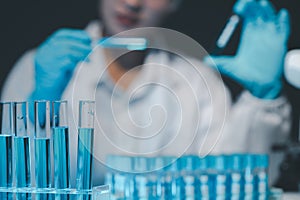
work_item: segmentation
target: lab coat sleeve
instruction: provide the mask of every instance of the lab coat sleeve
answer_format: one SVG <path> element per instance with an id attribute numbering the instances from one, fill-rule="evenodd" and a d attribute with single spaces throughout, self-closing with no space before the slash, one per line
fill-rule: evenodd
<path id="1" fill-rule="evenodd" d="M 224 131 L 214 150 L 217 153 L 244 153 L 242 152 L 251 153 L 263 153 L 269 155 L 269 181 L 271 185 L 275 182 L 279 174 L 279 167 L 284 157 L 284 152 L 272 152 L 272 146 L 277 143 L 283 143 L 287 141 L 291 123 L 291 108 L 286 98 L 282 96 L 274 100 L 264 100 L 256 98 L 247 91 L 244 91 L 239 98 L 236 103 L 233 103 L 229 111 L 227 121 L 224 128 Z"/>
<path id="2" fill-rule="evenodd" d="M 33 90 L 34 88 L 34 64 L 33 59 L 35 50 L 31 50 L 31 51 L 26 52 L 16 63 L 13 67 L 8 75 L 2 88 L 1 96 L 1 100 L 4 101 L 26 101 L 28 97 Z"/>
<path id="3" fill-rule="evenodd" d="M 223 134 L 219 142 L 217 150 L 221 147 L 226 152 L 241 152 L 264 153 L 270 153 L 273 144 L 283 142 L 287 140 L 287 137 L 290 130 L 290 120 L 291 108 L 286 98 L 282 96 L 274 100 L 263 100 L 255 97 L 247 91 L 244 91 L 236 102 L 231 106 Z M 231 144 L 234 140 L 234 145 Z"/>

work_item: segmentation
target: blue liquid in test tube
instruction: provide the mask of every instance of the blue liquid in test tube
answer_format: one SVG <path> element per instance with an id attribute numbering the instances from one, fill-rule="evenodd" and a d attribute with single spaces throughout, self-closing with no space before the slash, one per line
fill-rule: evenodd
<path id="1" fill-rule="evenodd" d="M 207 170 L 207 159 L 205 158 L 199 158 L 198 161 L 197 165 L 198 183 L 198 187 L 196 191 L 196 194 L 200 194 L 198 195 L 201 196 L 202 199 L 209 199 L 210 195 L 209 190 L 209 176 Z"/>
<path id="2" fill-rule="evenodd" d="M 134 199 L 148 199 L 150 195 L 149 194 L 150 189 L 149 188 L 147 173 L 146 173 L 148 169 L 147 170 L 148 164 L 148 159 L 145 157 L 132 157 L 133 163 L 133 170 L 132 168 L 133 173 L 134 191 L 133 195 Z"/>
<path id="3" fill-rule="evenodd" d="M 164 157 L 164 161 L 165 165 L 163 174 L 162 187 L 162 194 L 161 198 L 166 199 L 172 199 L 177 198 L 178 194 L 180 194 L 180 185 L 178 185 L 179 179 L 180 181 L 180 176 L 179 171 L 180 167 L 179 163 L 175 157 L 170 157 L 166 156 L 168 157 Z"/>
<path id="4" fill-rule="evenodd" d="M 10 135 L 4 135 L 0 134 L 0 187 L 11 187 L 12 185 L 12 136 Z M 0 193 L 0 199 L 12 199 L 11 194 L 7 193 Z"/>
<path id="5" fill-rule="evenodd" d="M 41 100 L 39 101 L 35 101 L 35 135 L 34 139 L 35 151 L 35 184 L 37 189 L 41 191 L 51 187 L 51 168 L 50 145 L 51 132 L 50 123 L 50 101 Z M 43 200 L 47 200 L 51 198 L 51 195 L 47 194 L 37 194 L 35 199 Z"/>
<path id="6" fill-rule="evenodd" d="M 29 136 L 17 136 L 14 138 L 14 142 L 16 165 L 16 187 L 26 187 L 30 186 L 30 155 L 29 146 L 30 140 Z"/>
<path id="7" fill-rule="evenodd" d="M 123 49 L 139 51 L 147 49 L 148 45 L 148 42 L 146 38 L 141 38 L 135 37 L 137 38 L 131 37 L 133 38 L 125 37 L 105 37 L 98 41 L 98 43 L 96 44 L 100 45 L 105 48 L 112 48 Z"/>
<path id="8" fill-rule="evenodd" d="M 12 136 L 10 135 L 4 135 L 0 134 L 0 151 L 1 155 L 0 164 L 0 186 L 3 187 L 11 187 L 12 185 L 12 169 L 11 171 L 12 165 Z"/>
<path id="9" fill-rule="evenodd" d="M 36 180 L 36 187 L 39 188 L 47 188 L 51 187 L 51 181 L 50 177 L 51 171 L 50 152 L 50 139 L 48 138 L 35 138 L 35 160 Z"/>
<path id="10" fill-rule="evenodd" d="M 12 140 L 14 132 L 13 119 L 13 112 L 12 105 L 14 105 L 10 102 L 0 102 L 0 187 L 12 187 Z M 6 200 L 10 199 L 9 200 L 13 198 L 11 193 L 2 193 L 1 191 L 0 195 L 0 199 Z"/>
<path id="11" fill-rule="evenodd" d="M 214 155 L 210 156 L 208 156 L 210 175 L 209 173 L 210 189 L 210 194 L 211 192 L 213 198 L 216 199 L 225 199 L 226 197 L 226 181 L 225 162 L 225 157 L 221 155 L 212 156 Z"/>
<path id="12" fill-rule="evenodd" d="M 27 102 L 14 102 L 14 112 L 15 110 L 14 117 L 15 131 L 14 142 L 14 152 L 15 164 L 16 186 L 18 188 L 23 188 L 31 186 L 31 175 L 30 152 L 30 137 L 28 136 L 27 127 L 28 122 L 27 121 Z M 31 193 L 17 193 L 16 196 L 18 200 L 31 200 Z"/>
<path id="13" fill-rule="evenodd" d="M 4 135 L 0 134 L 0 177 L 0 187 L 11 187 L 12 185 L 12 136 L 10 135 Z"/>
<path id="14" fill-rule="evenodd" d="M 181 175 L 182 179 L 179 186 L 181 188 L 180 193 L 181 199 L 194 199 L 196 198 L 195 194 L 197 189 L 196 189 L 198 182 L 197 178 L 194 172 L 195 172 L 198 160 L 196 159 L 199 159 L 195 156 L 191 155 L 186 155 L 182 157 L 179 160 L 181 167 Z"/>
<path id="15" fill-rule="evenodd" d="M 70 188 L 70 168 L 69 147 L 69 143 L 68 120 L 67 101 L 52 101 L 52 130 L 53 145 L 54 165 L 54 186 L 56 190 L 66 189 Z M 56 194 L 55 197 L 56 200 L 65 200 L 70 199 L 71 196 L 66 194 Z"/>
<path id="16" fill-rule="evenodd" d="M 54 161 L 54 174 L 55 178 L 54 183 L 56 189 L 65 189 L 70 187 L 70 174 L 69 143 L 69 139 L 68 128 L 66 127 L 56 127 L 54 128 L 53 129 L 53 141 Z"/>
<path id="17" fill-rule="evenodd" d="M 92 185 L 92 160 L 93 156 L 92 154 L 93 150 L 94 130 L 95 129 L 89 128 L 79 128 L 78 131 L 78 148 L 77 173 L 77 189 L 91 189 Z"/>
<path id="18" fill-rule="evenodd" d="M 269 160 L 268 155 L 264 154 L 256 154 L 258 155 L 254 155 L 255 163 L 254 178 L 255 176 L 255 194 L 256 194 L 261 198 L 259 199 L 267 198 L 268 188 L 268 167 L 269 163 L 268 158 Z"/>
<path id="19" fill-rule="evenodd" d="M 243 155 L 242 156 L 242 189 L 243 195 L 245 199 L 253 198 L 254 196 L 254 187 L 255 183 L 253 170 L 254 168 L 254 156 L 250 154 L 245 154 Z"/>
<path id="20" fill-rule="evenodd" d="M 93 154 L 94 132 L 94 125 L 95 101 L 79 101 L 79 109 L 78 132 L 78 140 L 77 163 L 77 169 L 76 186 L 78 190 L 90 190 L 92 187 L 92 182 L 93 160 Z M 90 195 L 78 195 L 78 199 L 90 199 Z"/>

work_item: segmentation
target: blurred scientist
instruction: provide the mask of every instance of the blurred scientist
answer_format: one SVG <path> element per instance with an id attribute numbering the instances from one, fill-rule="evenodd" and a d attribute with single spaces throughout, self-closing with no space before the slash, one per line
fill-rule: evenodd
<path id="1" fill-rule="evenodd" d="M 206 66 L 197 58 L 157 49 L 149 49 L 142 51 L 125 51 L 117 49 L 94 48 L 96 43 L 104 36 L 111 36 L 118 34 L 133 37 L 142 33 L 153 37 L 162 44 L 164 39 L 150 29 L 134 29 L 146 27 L 157 27 L 172 13 L 179 7 L 179 0 L 101 0 L 100 5 L 100 21 L 93 21 L 84 30 L 64 29 L 58 30 L 36 49 L 27 52 L 16 64 L 7 78 L 2 93 L 2 100 L 26 100 L 47 99 L 51 100 L 64 99 L 69 100 L 70 110 L 71 153 L 76 153 L 76 122 L 78 99 L 96 99 L 95 148 L 95 179 L 98 184 L 103 174 L 97 168 L 108 153 L 152 156 L 163 154 L 180 156 L 185 153 L 192 153 L 205 155 L 209 153 L 228 153 L 237 152 L 270 153 L 272 143 L 284 140 L 289 130 L 290 107 L 286 99 L 281 95 L 282 83 L 283 61 L 286 51 L 289 32 L 289 17 L 287 11 L 282 9 L 277 14 L 269 1 L 251 1 L 239 0 L 233 10 L 244 18 L 243 30 L 237 54 L 232 56 L 206 58 Z M 245 89 L 235 103 L 231 102 L 229 93 L 215 69 L 239 82 Z M 71 158 L 71 166 L 75 166 L 76 159 Z M 194 25 L 201 27 L 201 23 Z"/>

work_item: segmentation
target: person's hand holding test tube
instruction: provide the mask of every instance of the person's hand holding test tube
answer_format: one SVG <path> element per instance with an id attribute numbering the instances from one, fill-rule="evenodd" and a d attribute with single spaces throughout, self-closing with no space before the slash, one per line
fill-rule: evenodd
<path id="1" fill-rule="evenodd" d="M 92 50 L 92 42 L 88 34 L 84 30 L 66 29 L 60 29 L 48 38 L 37 50 L 34 58 L 35 72 L 35 88 L 28 100 L 48 99 L 46 100 L 59 100 L 72 75 L 75 68 L 79 62 L 87 60 L 88 55 Z M 97 42 L 97 44 L 104 48 L 117 48 L 131 50 L 143 50 L 147 48 L 147 40 L 143 38 L 128 38 L 108 37 L 104 37 Z"/>
<path id="2" fill-rule="evenodd" d="M 224 48 L 226 47 L 232 36 L 236 30 L 239 24 L 243 21 L 244 17 L 247 17 L 249 20 L 252 16 L 254 20 L 255 19 L 257 14 L 256 13 L 256 9 L 262 9 L 258 7 L 262 6 L 256 2 L 259 1 L 264 2 L 268 2 L 266 0 L 260 1 L 262 0 L 237 0 L 232 9 L 232 14 L 227 21 L 227 22 L 221 33 L 216 41 L 215 46 L 212 53 L 213 55 L 217 55 L 221 54 Z M 262 12 L 261 15 L 262 20 L 267 21 L 270 16 L 266 13 L 268 12 Z"/>
<path id="3" fill-rule="evenodd" d="M 281 80 L 283 72 L 283 61 L 287 48 L 287 42 L 290 32 L 289 17 L 288 13 L 285 9 L 281 9 L 277 14 L 271 3 L 266 0 L 254 1 L 256 0 L 239 0 L 234 8 L 243 18 L 243 27 L 240 44 L 236 56 L 215 56 L 207 57 L 205 61 L 210 65 L 216 66 L 221 73 L 235 80 L 252 93 L 256 97 L 264 99 L 275 99 L 280 93 L 282 86 Z"/>

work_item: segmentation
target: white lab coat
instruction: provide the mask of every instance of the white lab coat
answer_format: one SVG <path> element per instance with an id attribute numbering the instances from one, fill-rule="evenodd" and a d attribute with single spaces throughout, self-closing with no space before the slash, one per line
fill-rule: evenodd
<path id="1" fill-rule="evenodd" d="M 106 64 L 101 48 L 96 48 L 90 56 L 90 61 L 79 63 L 69 84 L 63 93 L 63 99 L 69 100 L 71 149 L 71 158 L 72 178 L 74 183 L 76 163 L 75 159 L 77 140 L 77 129 L 78 101 L 82 99 L 96 99 L 95 140 L 95 164 L 94 179 L 97 184 L 102 181 L 103 173 L 100 166 L 107 154 L 124 154 L 154 156 L 159 154 L 179 156 L 183 154 L 233 153 L 239 152 L 270 153 L 271 146 L 276 142 L 281 142 L 285 140 L 290 126 L 290 107 L 286 99 L 282 96 L 274 100 L 261 100 L 244 91 L 235 103 L 231 102 L 230 94 L 218 75 L 211 69 L 205 66 L 196 59 L 186 56 L 185 60 L 161 51 L 154 51 L 147 56 L 145 64 L 140 70 L 138 77 L 132 82 L 126 91 L 116 87 L 105 69 Z M 33 59 L 35 50 L 26 53 L 16 64 L 8 76 L 2 91 L 2 100 L 12 100 L 17 101 L 26 100 L 34 87 L 34 70 Z M 92 22 L 86 29 L 93 39 L 97 40 L 101 34 L 99 23 Z M 276 176 L 278 167 L 281 157 L 271 153 L 271 182 Z"/>

